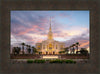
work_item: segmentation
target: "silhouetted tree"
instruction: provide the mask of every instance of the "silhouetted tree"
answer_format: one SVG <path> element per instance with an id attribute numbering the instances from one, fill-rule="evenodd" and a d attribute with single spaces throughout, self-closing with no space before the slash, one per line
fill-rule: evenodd
<path id="1" fill-rule="evenodd" d="M 79 42 L 76 42 L 75 47 L 76 45 L 76 53 L 78 50 L 78 46 L 80 46 Z"/>
<path id="2" fill-rule="evenodd" d="M 34 46 L 32 46 L 33 54 L 37 52 L 38 52 Z"/>
<path id="3" fill-rule="evenodd" d="M 28 47 L 28 52 L 30 55 L 31 51 L 31 47 L 32 46 L 28 45 L 29 49 Z"/>
<path id="4" fill-rule="evenodd" d="M 24 49 L 25 43 L 21 43 L 22 47 L 22 54 L 24 54 Z"/>
<path id="5" fill-rule="evenodd" d="M 68 54 L 69 50 L 69 47 L 65 47 L 67 48 L 64 48 L 66 53 Z"/>
<path id="6" fill-rule="evenodd" d="M 74 55 L 75 51 L 75 47 L 74 49 L 75 44 L 72 45 L 73 49 L 72 47 L 72 52 Z"/>
<path id="7" fill-rule="evenodd" d="M 68 48 L 70 48 L 70 54 L 72 54 L 72 45 Z"/>
<path id="8" fill-rule="evenodd" d="M 12 51 L 13 49 L 13 54 L 19 54 L 19 53 L 21 49 L 20 47 L 13 47 Z"/>
<path id="9" fill-rule="evenodd" d="M 27 53 L 28 55 L 28 48 L 29 48 L 27 44 L 25 45 L 26 47 Z"/>
<path id="10" fill-rule="evenodd" d="M 39 52 L 39 54 L 42 54 L 42 52 Z"/>
<path id="11" fill-rule="evenodd" d="M 60 55 L 62 53 L 65 53 L 65 51 L 59 51 Z"/>
<path id="12" fill-rule="evenodd" d="M 87 55 L 88 53 L 87 49 L 85 48 L 81 48 L 80 53 L 84 55 Z"/>

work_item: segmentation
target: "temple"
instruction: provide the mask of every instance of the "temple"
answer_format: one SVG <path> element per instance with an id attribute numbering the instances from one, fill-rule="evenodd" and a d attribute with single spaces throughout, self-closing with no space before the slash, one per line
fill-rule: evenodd
<path id="1" fill-rule="evenodd" d="M 36 43 L 36 49 L 41 52 L 43 53 L 41 54 L 59 54 L 59 51 L 63 51 L 65 46 L 65 43 L 57 41 L 53 39 L 53 35 L 51 25 L 51 17 L 50 20 L 50 25 L 48 35 L 48 39 L 43 41 L 40 43 Z"/>

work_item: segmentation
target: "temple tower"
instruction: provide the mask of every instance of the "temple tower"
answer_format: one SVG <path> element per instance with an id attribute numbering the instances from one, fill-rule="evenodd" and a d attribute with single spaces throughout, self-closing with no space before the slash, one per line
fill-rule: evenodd
<path id="1" fill-rule="evenodd" d="M 50 25 L 48 35 L 48 39 L 51 40 L 53 39 L 53 36 L 51 26 L 51 17 L 50 20 Z"/>

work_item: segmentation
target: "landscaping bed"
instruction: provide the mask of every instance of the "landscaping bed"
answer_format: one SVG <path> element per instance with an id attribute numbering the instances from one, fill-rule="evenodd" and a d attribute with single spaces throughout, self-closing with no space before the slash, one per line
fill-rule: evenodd
<path id="1" fill-rule="evenodd" d="M 13 60 L 12 63 L 36 63 L 40 64 L 45 63 L 51 63 L 49 64 L 57 63 L 62 64 L 63 63 L 70 64 L 74 64 L 78 62 L 70 59 L 60 60 L 62 59 L 27 59 L 25 60 Z"/>

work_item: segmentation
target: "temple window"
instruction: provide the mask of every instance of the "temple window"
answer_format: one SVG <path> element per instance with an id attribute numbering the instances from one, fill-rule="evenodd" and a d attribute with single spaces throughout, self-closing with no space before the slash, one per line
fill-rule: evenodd
<path id="1" fill-rule="evenodd" d="M 56 44 L 56 48 L 57 50 L 57 46 Z"/>
<path id="2" fill-rule="evenodd" d="M 52 49 L 52 44 L 49 44 L 49 49 Z"/>
<path id="3" fill-rule="evenodd" d="M 45 49 L 45 45 L 44 44 L 43 49 Z"/>
<path id="4" fill-rule="evenodd" d="M 61 45 L 61 48 L 63 48 L 63 45 Z"/>
<path id="5" fill-rule="evenodd" d="M 38 45 L 37 48 L 40 49 L 40 45 Z"/>

